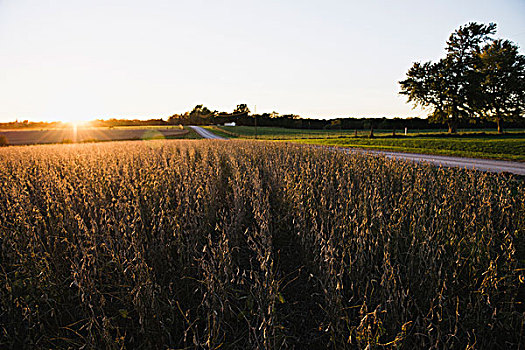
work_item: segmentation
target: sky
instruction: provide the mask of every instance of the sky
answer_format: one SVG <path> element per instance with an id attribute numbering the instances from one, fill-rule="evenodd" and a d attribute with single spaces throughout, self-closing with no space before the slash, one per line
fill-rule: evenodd
<path id="1" fill-rule="evenodd" d="M 73 0 L 0 0 L 0 122 L 19 120 L 46 121 L 76 121 L 113 118 L 164 118 L 193 109 L 196 104 L 203 104 L 212 110 L 231 112 L 237 104 L 246 103 L 252 111 L 290 113 L 313 118 L 357 117 L 425 117 L 425 111 L 412 108 L 399 93 L 399 84 L 414 61 L 436 60 L 443 57 L 446 40 L 455 29 L 469 22 L 495 23 L 499 26 L 496 36 L 512 40 L 525 53 L 525 0 L 519 0 L 431 0 L 366 1 L 340 0 L 151 0 L 147 1 Z"/>

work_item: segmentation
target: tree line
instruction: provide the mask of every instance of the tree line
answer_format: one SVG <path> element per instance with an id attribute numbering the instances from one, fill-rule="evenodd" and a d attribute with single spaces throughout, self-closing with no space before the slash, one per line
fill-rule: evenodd
<path id="1" fill-rule="evenodd" d="M 366 130 L 375 129 L 402 130 L 406 128 L 411 129 L 440 129 L 444 126 L 442 122 L 429 118 L 410 117 L 406 118 L 390 118 L 386 117 L 378 118 L 365 118 L 347 117 L 331 119 L 321 119 L 303 118 L 296 114 L 281 114 L 277 112 L 257 114 L 252 114 L 246 104 L 239 104 L 232 113 L 213 111 L 202 105 L 198 105 L 190 112 L 170 116 L 167 121 L 162 124 L 175 125 L 217 125 L 234 122 L 239 126 L 250 126 L 273 127 L 304 129 L 323 129 Z M 456 128 L 467 129 L 491 129 L 497 127 L 496 121 L 478 118 L 473 120 L 461 119 L 455 124 Z M 507 122 L 508 128 L 525 128 L 525 119 L 519 118 Z"/>
<path id="2" fill-rule="evenodd" d="M 98 119 L 89 123 L 92 127 L 151 126 L 188 125 L 214 125 L 234 122 L 240 126 L 248 126 L 275 127 L 303 129 L 321 129 L 364 130 L 377 129 L 402 131 L 405 127 L 410 130 L 443 129 L 442 123 L 425 118 L 414 117 L 402 118 L 397 117 L 393 118 L 384 117 L 378 118 L 363 118 L 349 117 L 330 119 L 317 119 L 303 118 L 295 114 L 280 114 L 276 112 L 259 114 L 219 112 L 201 115 L 193 115 L 189 113 L 177 114 L 167 118 L 157 118 L 145 120 L 133 119 Z M 22 122 L 0 123 L 0 129 L 33 129 L 66 128 L 69 124 L 61 122 Z M 477 119 L 473 121 L 465 120 L 459 120 L 456 126 L 461 129 L 495 129 L 497 125 L 494 121 L 483 119 Z M 525 129 L 525 119 L 521 118 L 506 122 L 506 127 L 511 128 Z"/>

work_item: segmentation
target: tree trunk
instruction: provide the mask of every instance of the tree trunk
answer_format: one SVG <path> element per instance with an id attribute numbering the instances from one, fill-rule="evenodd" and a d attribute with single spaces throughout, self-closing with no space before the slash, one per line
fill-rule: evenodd
<path id="1" fill-rule="evenodd" d="M 456 117 L 458 117 L 459 116 L 458 109 L 456 105 L 457 104 L 453 104 L 451 113 L 448 114 L 448 132 L 454 134 L 456 133 L 457 129 L 457 121 Z"/>
<path id="2" fill-rule="evenodd" d="M 373 126 L 372 124 L 370 131 L 369 138 L 374 138 L 373 130 L 374 130 Z"/>
<path id="3" fill-rule="evenodd" d="M 450 121 L 446 124 L 448 124 L 448 133 L 456 133 L 457 129 L 456 124 L 455 122 L 450 122 Z"/>
<path id="4" fill-rule="evenodd" d="M 503 132 L 502 121 L 500 117 L 498 117 L 496 118 L 498 133 L 500 134 L 504 133 Z"/>

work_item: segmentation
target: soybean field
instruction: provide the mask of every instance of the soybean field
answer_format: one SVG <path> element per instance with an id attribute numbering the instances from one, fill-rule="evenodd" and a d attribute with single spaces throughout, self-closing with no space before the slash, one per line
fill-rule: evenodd
<path id="1" fill-rule="evenodd" d="M 245 141 L 207 141 L 154 140 L 148 141 L 7 147 L 0 150 L 0 348 L 110 348 L 237 349 L 324 348 L 343 349 L 482 348 L 503 349 L 524 347 L 525 294 L 525 181 L 513 176 L 443 168 L 293 144 Z"/>

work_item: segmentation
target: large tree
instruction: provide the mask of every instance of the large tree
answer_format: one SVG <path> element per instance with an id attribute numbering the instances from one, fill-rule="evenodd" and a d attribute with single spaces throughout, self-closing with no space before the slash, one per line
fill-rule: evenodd
<path id="1" fill-rule="evenodd" d="M 496 121 L 499 133 L 503 133 L 503 122 L 517 119 L 522 117 L 525 112 L 525 56 L 519 54 L 518 47 L 508 40 L 497 39 L 484 47 L 479 54 L 479 60 L 477 68 L 481 78 L 480 85 L 481 95 L 476 106 L 478 114 L 486 119 Z"/>
<path id="2" fill-rule="evenodd" d="M 472 103 L 478 99 L 480 77 L 476 70 L 476 66 L 479 61 L 479 53 L 483 44 L 491 41 L 490 35 L 494 34 L 496 25 L 491 23 L 487 25 L 475 23 L 470 23 L 453 32 L 447 42 L 447 56 L 435 63 L 429 62 L 422 64 L 416 61 L 407 73 L 407 78 L 399 82 L 401 86 L 401 94 L 408 95 L 408 101 L 431 109 L 429 120 L 448 124 L 449 132 L 455 132 L 459 121 L 474 116 L 475 110 Z"/>

